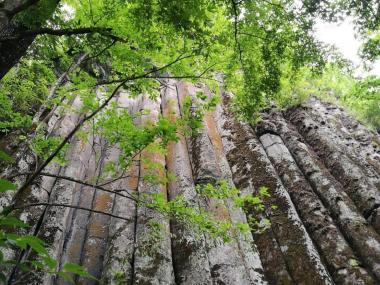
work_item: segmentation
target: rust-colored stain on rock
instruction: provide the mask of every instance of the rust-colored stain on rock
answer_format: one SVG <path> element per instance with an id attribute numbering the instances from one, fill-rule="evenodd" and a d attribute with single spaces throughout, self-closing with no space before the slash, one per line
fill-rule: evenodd
<path id="1" fill-rule="evenodd" d="M 191 138 L 178 134 L 178 141 L 169 143 L 165 154 L 145 150 L 138 156 L 120 181 L 105 186 L 108 190 L 126 187 L 135 194 L 164 193 L 169 200 L 182 195 L 189 207 L 206 208 L 219 220 L 237 222 L 247 218 L 245 213 L 237 211 L 229 201 L 220 202 L 212 199 L 207 201 L 195 193 L 195 183 L 214 183 L 222 178 L 246 193 L 256 194 L 261 186 L 267 186 L 271 196 L 264 199 L 265 210 L 259 212 L 249 207 L 246 212 L 260 219 L 269 219 L 273 224 L 265 232 L 253 232 L 246 237 L 236 235 L 231 243 L 214 242 L 205 235 L 200 235 L 155 211 L 137 204 L 132 200 L 73 182 L 68 183 L 53 179 L 41 178 L 19 195 L 19 202 L 39 203 L 52 202 L 72 204 L 74 208 L 63 210 L 52 208 L 45 210 L 45 206 L 28 208 L 17 213 L 31 224 L 30 229 L 23 229 L 44 239 L 48 250 L 62 266 L 66 261 L 81 264 L 101 282 L 84 278 L 75 278 L 75 284 L 91 285 L 100 284 L 183 284 L 189 285 L 208 284 L 244 285 L 285 284 L 320 285 L 335 284 L 380 285 L 380 136 L 368 130 L 339 108 L 312 98 L 301 106 L 281 112 L 274 109 L 264 110 L 261 123 L 255 126 L 237 120 L 229 109 L 231 97 L 225 92 L 222 105 L 204 116 L 204 128 Z M 128 98 L 127 94 L 121 94 L 118 103 L 132 112 L 150 108 L 150 113 L 144 114 L 135 124 L 154 125 L 161 114 L 174 123 L 180 116 L 184 96 L 193 96 L 193 103 L 198 101 L 193 95 L 206 87 L 171 79 L 162 83 L 160 98 L 155 102 L 145 95 L 137 99 Z M 76 147 L 68 151 L 67 166 L 60 168 L 51 167 L 44 170 L 93 183 L 99 178 L 107 160 L 118 160 L 117 145 L 108 146 L 105 139 L 94 136 L 95 145 L 89 140 L 76 141 Z M 19 154 L 17 164 L 7 170 L 11 175 L 30 171 L 34 166 L 34 157 L 21 146 L 12 151 Z M 26 277 L 23 284 L 68 285 L 66 281 L 49 277 L 45 271 Z M 68 132 L 78 114 L 64 114 L 64 118 L 57 112 L 54 132 Z M 163 228 L 161 238 L 150 243 L 152 221 L 158 221 Z M 0 193 L 0 204 L 5 205 L 14 197 L 8 193 Z M 150 183 L 143 178 L 154 174 L 163 184 Z M 5 145 L 12 141 L 12 134 L 0 137 L 0 145 Z M 176 180 L 167 182 L 167 171 L 176 175 Z M 117 283 L 115 277 L 123 278 Z"/>

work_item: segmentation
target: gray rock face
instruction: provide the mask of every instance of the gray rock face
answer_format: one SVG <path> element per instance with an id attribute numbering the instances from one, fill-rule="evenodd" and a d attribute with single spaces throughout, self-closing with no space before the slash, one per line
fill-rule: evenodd
<path id="1" fill-rule="evenodd" d="M 144 152 L 135 157 L 129 171 L 116 179 L 106 176 L 106 168 L 109 163 L 118 166 L 120 150 L 118 145 L 110 145 L 103 137 L 91 136 L 84 141 L 76 137 L 67 153 L 67 164 L 62 167 L 53 163 L 44 171 L 58 177 L 41 176 L 29 189 L 19 194 L 18 202 L 46 202 L 73 205 L 77 208 L 39 206 L 21 211 L 19 216 L 31 225 L 29 232 L 43 239 L 50 253 L 62 267 L 65 262 L 74 262 L 82 265 L 100 281 L 76 277 L 75 284 L 91 285 L 96 284 L 183 284 L 187 285 L 236 284 L 317 284 L 380 284 L 380 139 L 338 108 L 321 102 L 313 98 L 302 106 L 285 111 L 267 110 L 259 124 L 254 126 L 238 121 L 229 110 L 230 95 L 224 93 L 222 103 L 204 117 L 204 127 L 196 136 L 188 137 L 179 134 L 179 141 L 169 143 L 166 155 Z M 143 195 L 149 193 L 163 193 L 168 201 L 182 195 L 187 203 L 196 209 L 205 207 L 218 218 L 234 222 L 247 222 L 246 212 L 236 208 L 229 199 L 220 204 L 212 199 L 206 201 L 195 192 L 195 185 L 201 183 L 213 183 L 223 179 L 231 186 L 235 186 L 245 194 L 258 194 L 259 188 L 266 185 L 271 196 L 264 200 L 265 210 L 259 213 L 247 208 L 248 213 L 271 221 L 271 227 L 263 232 L 253 232 L 245 236 L 236 233 L 231 243 L 222 243 L 196 233 L 186 227 L 136 203 L 124 195 Z M 201 89 L 209 96 L 213 96 L 206 87 L 172 80 L 162 82 L 160 100 L 152 101 L 146 96 L 131 98 L 123 91 L 114 102 L 131 113 L 147 109 L 151 110 L 135 123 L 144 124 L 156 121 L 160 115 L 174 122 L 183 112 L 183 97 L 194 96 Z M 80 117 L 75 111 L 60 115 L 59 109 L 48 121 L 50 134 L 65 135 L 72 129 Z M 34 170 L 35 158 L 23 146 L 13 149 L 18 163 L 2 172 L 4 177 Z M 166 175 L 161 169 L 166 169 L 177 177 L 164 185 L 155 185 L 141 178 L 147 171 L 147 159 L 159 165 L 156 175 Z M 67 285 L 67 281 L 41 273 L 24 279 L 25 284 Z M 3 193 L 0 197 L 0 206 L 6 206 L 13 198 L 12 193 Z M 149 238 L 155 234 L 154 225 L 157 221 L 160 226 L 160 238 L 149 244 Z M 12 135 L 1 139 L 0 145 L 9 144 Z M 77 99 L 72 102 L 73 110 L 80 108 L 81 102 Z M 65 177 L 86 181 L 86 185 L 65 179 Z M 19 252 L 11 251 L 6 256 L 19 256 Z M 24 178 L 20 175 L 15 182 L 22 183 Z M 28 258 L 28 252 L 22 252 L 23 258 Z M 19 273 L 14 270 L 13 278 Z"/>

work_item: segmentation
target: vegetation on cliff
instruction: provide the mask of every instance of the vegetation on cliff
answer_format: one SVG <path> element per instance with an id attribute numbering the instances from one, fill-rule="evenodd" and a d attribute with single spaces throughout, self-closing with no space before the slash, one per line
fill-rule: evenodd
<path id="1" fill-rule="evenodd" d="M 0 252 L 0 266 L 12 268 L 10 272 L 0 273 L 0 280 L 8 279 L 8 284 L 20 284 L 24 275 L 35 270 L 43 270 L 70 280 L 72 273 L 86 277 L 91 277 L 82 268 L 72 263 L 60 265 L 50 256 L 40 240 L 16 217 L 26 208 L 44 206 L 77 207 L 61 203 L 22 201 L 24 196 L 53 163 L 64 166 L 66 154 L 76 141 L 85 142 L 101 137 L 111 145 L 118 145 L 120 152 L 116 161 L 108 162 L 96 180 L 75 181 L 105 192 L 106 183 L 122 178 L 132 167 L 136 157 L 141 157 L 146 171 L 143 178 L 146 182 L 165 185 L 176 179 L 150 153 L 166 154 L 168 145 L 198 133 L 202 127 L 204 115 L 216 107 L 219 100 L 202 92 L 197 93 L 195 98 L 186 97 L 181 103 L 181 118 L 174 120 L 169 116 L 154 116 L 146 105 L 132 111 L 120 108 L 121 92 L 128 93 L 132 100 L 143 94 L 153 101 L 160 100 L 159 86 L 171 79 L 181 79 L 206 85 L 217 95 L 221 86 L 235 94 L 232 105 L 236 116 L 250 122 L 259 122 L 259 112 L 275 102 L 280 108 L 297 105 L 308 96 L 315 95 L 327 100 L 335 100 L 348 108 L 375 131 L 380 131 L 380 80 L 375 77 L 357 79 L 353 76 L 348 64 L 329 47 L 316 40 L 312 30 L 317 17 L 334 22 L 349 15 L 354 18 L 357 29 L 365 41 L 362 51 L 363 58 L 371 63 L 379 57 L 380 4 L 376 1 L 256 0 L 196 0 L 192 1 L 158 0 L 100 0 L 96 1 L 54 0 L 1 0 L 0 5 L 0 138 L 11 138 L 12 142 L 0 150 L 1 167 L 7 173 L 0 181 L 0 192 L 11 195 L 0 216 L 0 247 L 17 253 L 10 258 Z M 259 231 L 268 226 L 268 220 L 251 215 L 247 223 L 232 223 L 218 219 L 208 212 L 194 208 L 180 196 L 170 201 L 162 194 L 136 195 L 120 190 L 118 194 L 195 230 L 199 236 L 207 235 L 227 241 L 237 232 Z M 197 186 L 197 194 L 207 200 L 232 200 L 236 207 L 259 213 L 263 211 L 263 200 L 271 195 L 262 187 L 258 195 L 244 194 L 223 180 Z M 29 154 L 34 160 L 31 167 L 24 174 L 19 172 L 13 161 L 17 152 Z M 66 130 L 55 130 L 51 119 L 71 112 L 75 118 Z M 17 186 L 8 181 L 21 176 Z M 152 222 L 153 235 L 160 228 Z M 33 221 L 32 227 L 39 226 L 43 221 Z M 40 259 L 33 259 L 31 252 L 37 253 Z M 56 178 L 73 179 L 54 174 Z"/>

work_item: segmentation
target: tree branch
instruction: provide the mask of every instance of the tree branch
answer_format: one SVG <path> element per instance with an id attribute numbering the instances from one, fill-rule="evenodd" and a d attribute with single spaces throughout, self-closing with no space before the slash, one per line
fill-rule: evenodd
<path id="1" fill-rule="evenodd" d="M 97 210 L 87 208 L 79 206 L 70 205 L 66 204 L 54 203 L 41 202 L 39 203 L 33 203 L 16 206 L 15 206 L 11 209 L 16 210 L 20 210 L 32 207 L 44 206 L 51 207 L 63 207 L 76 209 L 81 210 L 83 210 L 95 213 L 101 214 L 115 218 L 121 219 L 126 221 L 130 221 L 130 218 L 127 218 L 109 213 Z"/>
<path id="2" fill-rule="evenodd" d="M 132 196 L 128 190 L 124 189 L 120 189 L 110 190 L 103 187 L 102 186 L 104 185 L 98 185 L 89 183 L 67 176 L 61 175 L 57 175 L 49 173 L 41 172 L 40 175 L 50 177 L 61 179 L 69 181 L 93 188 L 105 192 L 119 196 L 138 202 L 136 198 Z M 128 193 L 128 196 L 121 194 L 120 193 L 120 192 L 124 192 Z M 121 178 L 125 178 L 127 177 L 123 177 Z M 129 177 L 131 176 L 126 176 Z"/>
<path id="3" fill-rule="evenodd" d="M 240 42 L 238 38 L 239 33 L 238 28 L 238 4 L 233 0 L 231 0 L 232 5 L 233 9 L 234 17 L 234 33 L 235 43 L 237 50 L 239 54 L 239 60 L 243 70 L 244 73 L 245 71 L 245 70 L 243 62 L 243 57 L 242 59 L 243 54 L 243 50 L 242 50 Z"/>
<path id="4" fill-rule="evenodd" d="M 78 57 L 76 61 L 73 62 L 65 72 L 63 72 L 53 85 L 50 88 L 49 93 L 46 98 L 46 101 L 51 100 L 55 95 L 56 90 L 64 83 L 70 73 L 74 71 L 80 64 L 88 58 L 88 54 L 84 53 Z M 41 117 L 45 110 L 46 110 L 46 107 L 43 103 L 35 116 L 34 116 L 33 120 L 33 124 L 38 125 Z M 53 114 L 57 107 L 58 106 L 56 106 L 52 108 L 52 109 L 49 113 L 49 114 L 44 117 L 40 124 L 47 121 Z M 38 127 L 36 127 L 37 131 Z"/>
<path id="5" fill-rule="evenodd" d="M 205 74 L 212 68 L 219 63 L 215 63 L 210 66 L 206 68 L 200 74 L 196 75 L 181 75 L 175 76 L 177 75 L 169 76 L 148 76 L 144 78 L 155 79 L 200 79 L 200 78 L 217 81 L 220 82 L 214 78 L 206 77 L 202 76 Z M 115 79 L 113 80 L 105 81 L 101 81 L 96 84 L 97 86 L 104 85 L 108 85 L 112 84 L 119 83 L 123 80 L 121 79 Z"/>
<path id="6" fill-rule="evenodd" d="M 175 60 L 168 64 L 159 68 L 145 73 L 140 75 L 137 75 L 125 78 L 124 80 L 117 85 L 109 97 L 98 108 L 88 115 L 84 116 L 78 123 L 63 140 L 59 145 L 50 155 L 38 168 L 26 181 L 17 191 L 13 198 L 12 204 L 14 204 L 17 199 L 18 195 L 24 191 L 44 169 L 58 154 L 63 148 L 72 138 L 75 134 L 82 126 L 86 122 L 93 118 L 95 116 L 108 105 L 125 83 L 135 80 L 145 78 L 152 74 L 167 68 L 182 60 L 193 56 L 191 55 L 179 55 Z"/>
<path id="7" fill-rule="evenodd" d="M 39 35 L 67 36 L 76 35 L 90 34 L 97 33 L 99 34 L 121 42 L 126 42 L 126 40 L 122 38 L 112 34 L 112 28 L 94 27 L 84 27 L 82 28 L 60 29 L 43 28 L 32 30 L 28 30 L 15 35 L 2 37 L 0 38 L 0 42 L 19 39 L 27 37 L 31 37 Z"/>

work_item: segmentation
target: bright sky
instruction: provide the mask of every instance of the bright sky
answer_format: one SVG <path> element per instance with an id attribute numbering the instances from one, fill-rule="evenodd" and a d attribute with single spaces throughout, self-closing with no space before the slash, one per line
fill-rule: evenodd
<path id="1" fill-rule="evenodd" d="M 348 18 L 348 19 L 341 23 L 330 23 L 319 21 L 316 26 L 316 37 L 320 40 L 326 43 L 335 45 L 342 54 L 348 59 L 354 62 L 355 65 L 360 65 L 361 61 L 358 55 L 359 50 L 361 45 L 361 41 L 355 37 L 352 19 Z M 373 66 L 372 70 L 369 72 L 364 72 L 363 68 L 358 68 L 357 75 L 365 75 L 369 74 L 380 75 L 380 60 L 378 60 Z"/>

